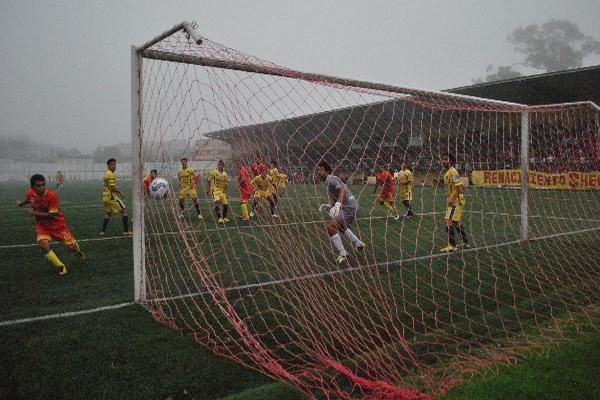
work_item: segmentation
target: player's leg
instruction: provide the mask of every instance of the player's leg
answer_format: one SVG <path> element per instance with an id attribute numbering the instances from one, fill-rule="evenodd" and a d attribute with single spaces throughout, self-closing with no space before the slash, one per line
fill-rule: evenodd
<path id="1" fill-rule="evenodd" d="M 220 196 L 215 192 L 213 192 L 214 208 L 218 221 L 218 223 L 224 223 L 223 217 L 221 209 Z"/>
<path id="2" fill-rule="evenodd" d="M 352 244 L 357 250 L 364 250 L 365 245 L 353 232 L 350 227 L 356 217 L 357 209 L 352 207 L 347 207 L 343 209 L 335 220 L 337 225 L 338 231 L 346 237 Z"/>
<path id="3" fill-rule="evenodd" d="M 67 247 L 72 253 L 81 259 L 85 259 L 85 254 L 81 250 L 79 245 L 66 224 L 63 225 L 49 231 L 50 235 L 57 240 Z"/>
<path id="4" fill-rule="evenodd" d="M 392 198 L 391 200 L 388 200 L 388 204 L 389 204 L 392 210 L 392 212 L 391 214 L 395 220 L 397 220 L 401 217 L 400 216 L 399 212 L 396 206 L 395 199 Z"/>
<path id="5" fill-rule="evenodd" d="M 252 206 L 250 214 L 250 217 L 254 217 L 256 212 L 257 206 L 260 199 L 257 193 L 255 192 L 254 194 Z"/>
<path id="6" fill-rule="evenodd" d="M 193 196 L 191 197 L 197 214 L 197 218 L 200 220 L 204 219 L 203 218 L 201 213 L 200 206 L 196 192 L 194 190 Z"/>
<path id="7" fill-rule="evenodd" d="M 116 202 L 119 208 L 119 213 L 120 211 L 122 221 L 123 229 L 125 235 L 131 235 L 132 233 L 129 227 L 128 220 L 129 222 L 128 214 L 128 210 L 125 205 L 123 201 L 117 197 Z"/>
<path id="8" fill-rule="evenodd" d="M 447 235 L 447 246 L 441 249 L 442 252 L 451 252 L 456 251 L 456 242 L 454 236 L 454 224 L 452 223 L 452 219 L 454 215 L 456 208 L 455 206 L 448 206 L 446 212 L 444 222 Z"/>
<path id="9" fill-rule="evenodd" d="M 59 259 L 55 252 L 50 248 L 50 235 L 44 232 L 40 232 L 36 226 L 38 233 L 37 241 L 43 253 L 45 258 L 57 269 L 59 275 L 63 275 L 67 274 L 67 269 L 63 262 Z"/>
<path id="10" fill-rule="evenodd" d="M 272 217 L 277 218 L 279 217 L 276 210 L 277 206 L 274 200 L 272 195 L 270 195 L 266 197 L 268 201 L 270 206 L 271 214 Z"/>
<path id="11" fill-rule="evenodd" d="M 459 203 L 456 207 L 456 210 L 454 214 L 452 219 L 452 223 L 456 232 L 458 232 L 461 238 L 461 242 L 458 243 L 458 247 L 462 248 L 466 248 L 470 247 L 469 242 L 467 235 L 466 230 L 462 222 L 462 217 L 464 209 L 464 204 Z"/>
<path id="12" fill-rule="evenodd" d="M 102 225 L 102 229 L 100 233 L 101 236 L 104 236 L 112 215 L 112 208 L 109 203 L 110 202 L 105 202 L 104 204 L 104 208 L 105 214 Z"/>
<path id="13" fill-rule="evenodd" d="M 185 195 L 183 190 L 180 190 L 179 195 L 179 201 L 178 203 L 179 207 L 181 214 L 180 212 L 179 218 L 184 218 L 185 204 Z"/>
<path id="14" fill-rule="evenodd" d="M 241 215 L 241 219 L 247 221 L 250 219 L 247 203 L 250 197 L 250 193 L 249 192 L 242 189 L 240 191 L 240 201 Z"/>
<path id="15" fill-rule="evenodd" d="M 223 219 L 225 223 L 229 222 L 229 220 L 227 216 L 228 210 L 228 199 L 226 194 L 225 193 L 221 193 L 220 198 L 220 202 L 222 206 L 222 211 Z"/>
<path id="16" fill-rule="evenodd" d="M 327 226 L 327 232 L 330 240 L 337 251 L 338 255 L 336 258 L 336 262 L 339 264 L 344 263 L 347 257 L 347 253 L 342 242 L 341 237 L 339 233 L 339 228 L 340 228 L 335 220 L 331 220 Z"/>

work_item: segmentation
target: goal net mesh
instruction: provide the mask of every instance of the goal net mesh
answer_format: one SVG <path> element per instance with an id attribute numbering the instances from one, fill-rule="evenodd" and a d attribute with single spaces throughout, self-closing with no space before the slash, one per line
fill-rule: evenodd
<path id="1" fill-rule="evenodd" d="M 141 94 L 140 167 L 145 176 L 153 168 L 171 187 L 165 198 L 140 197 L 145 227 L 143 257 L 146 304 L 156 319 L 214 352 L 291 385 L 312 398 L 422 399 L 437 396 L 470 377 L 514 360 L 528 350 L 597 329 L 600 297 L 599 109 L 590 103 L 531 107 L 303 73 L 276 65 L 206 39 L 199 46 L 181 30 L 144 50 L 140 70 Z M 331 217 L 319 210 L 319 204 L 330 202 L 325 185 L 314 170 L 320 161 L 327 161 L 358 201 L 358 214 L 350 229 L 367 245 L 361 252 L 341 235 L 349 256 L 340 265 L 326 229 Z M 266 164 L 276 161 L 280 176 L 275 219 L 267 202 L 260 202 L 249 222 L 241 220 L 237 159 L 249 169 L 258 157 Z M 441 157 L 453 153 L 465 189 L 462 222 L 470 246 L 448 254 L 439 251 L 449 243 L 444 224 L 447 202 Z M 404 161 L 413 174 L 412 218 L 402 218 L 406 211 L 395 185 L 397 213 L 382 206 L 372 178 L 380 164 L 393 174 Z M 207 175 L 222 158 L 229 177 L 229 223 L 219 224 L 212 197 L 205 193 Z M 184 156 L 200 176 L 196 190 L 203 219 L 199 221 L 191 199 L 185 199 L 185 210 L 180 210 L 177 171 Z M 522 216 L 521 167 L 522 113 L 528 112 L 529 156 L 528 218 Z M 521 240 L 521 224 L 526 223 L 529 241 Z"/>

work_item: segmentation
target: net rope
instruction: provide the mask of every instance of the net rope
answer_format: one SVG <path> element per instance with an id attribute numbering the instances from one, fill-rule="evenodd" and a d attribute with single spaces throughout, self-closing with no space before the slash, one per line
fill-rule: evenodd
<path id="1" fill-rule="evenodd" d="M 289 70 L 206 39 L 198 46 L 181 30 L 144 50 L 141 71 L 141 168 L 145 173 L 154 168 L 171 186 L 166 199 L 141 198 L 145 226 L 144 251 L 146 302 L 156 319 L 214 352 L 293 386 L 311 398 L 427 399 L 437 396 L 470 377 L 519 358 L 526 350 L 565 340 L 577 334 L 598 330 L 600 235 L 600 133 L 597 108 L 587 103 L 546 107 L 528 107 L 384 85 L 355 85 L 352 81 Z M 343 237 L 349 258 L 340 266 L 326 230 L 330 218 L 317 208 L 329 200 L 324 182 L 314 173 L 318 162 L 327 161 L 356 197 L 360 208 L 351 229 L 367 246 L 359 252 Z M 240 197 L 235 159 L 248 166 L 259 157 L 267 163 L 274 160 L 287 176 L 285 188 L 280 186 L 276 219 L 264 203 L 250 222 L 240 221 Z M 449 152 L 456 156 L 458 172 L 464 177 L 466 205 L 462 220 L 472 247 L 448 255 L 439 252 L 448 243 L 443 221 L 446 207 L 441 157 Z M 380 163 L 392 172 L 405 161 L 414 175 L 412 207 L 414 218 L 396 220 L 382 207 L 370 178 Z M 529 112 L 529 241 L 520 241 L 521 209 L 520 172 L 521 113 Z M 229 175 L 229 224 L 218 224 L 212 197 L 204 193 L 207 176 L 221 158 Z M 183 214 L 179 208 L 177 171 L 184 156 L 201 176 L 197 190 L 203 220 L 199 222 L 190 200 Z M 403 215 L 405 206 L 396 197 L 396 206 Z"/>

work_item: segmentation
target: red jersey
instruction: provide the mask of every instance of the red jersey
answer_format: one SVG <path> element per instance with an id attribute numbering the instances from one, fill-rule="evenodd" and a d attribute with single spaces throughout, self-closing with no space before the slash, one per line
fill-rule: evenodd
<path id="1" fill-rule="evenodd" d="M 243 190 L 252 190 L 252 186 L 251 186 L 249 173 L 246 167 L 242 166 L 238 171 L 239 175 L 238 180 L 240 189 Z"/>
<path id="2" fill-rule="evenodd" d="M 144 177 L 143 182 L 143 190 L 145 194 L 149 194 L 149 189 L 151 184 L 154 179 L 151 175 L 147 175 L 149 176 Z"/>
<path id="3" fill-rule="evenodd" d="M 28 189 L 25 194 L 26 199 L 28 200 L 33 210 L 37 212 L 48 212 L 55 213 L 55 218 L 47 218 L 35 217 L 36 225 L 51 226 L 63 226 L 67 224 L 63 214 L 60 212 L 58 202 L 59 204 L 58 196 L 53 192 L 47 189 L 43 195 L 39 196 L 36 193 L 33 189 Z"/>
<path id="4" fill-rule="evenodd" d="M 388 171 L 384 171 L 376 175 L 377 183 L 382 183 L 382 189 L 380 195 L 381 198 L 388 198 L 394 195 L 394 179 L 392 174 Z"/>
<path id="5" fill-rule="evenodd" d="M 251 169 L 254 176 L 258 176 L 259 175 L 264 171 L 268 171 L 268 167 L 263 163 L 262 162 L 260 163 L 252 163 L 250 166 Z"/>

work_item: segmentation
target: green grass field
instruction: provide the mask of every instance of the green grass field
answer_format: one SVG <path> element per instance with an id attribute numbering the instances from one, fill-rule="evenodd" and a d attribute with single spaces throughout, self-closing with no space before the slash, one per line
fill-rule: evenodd
<path id="1" fill-rule="evenodd" d="M 303 398 L 293 389 L 223 359 L 194 344 L 188 336 L 178 334 L 155 322 L 143 306 L 133 305 L 133 277 L 131 239 L 120 236 L 122 229 L 118 218 L 112 218 L 109 237 L 99 238 L 102 214 L 98 184 L 69 184 L 60 192 L 62 209 L 87 258 L 84 262 L 74 259 L 62 247 L 54 247 L 69 267 L 69 274 L 61 278 L 48 266 L 34 243 L 33 221 L 13 204 L 27 186 L 7 185 L 0 195 L 0 217 L 6 230 L 0 248 L 4 273 L 0 281 L 1 299 L 0 322 L 119 305 L 124 307 L 84 315 L 1 326 L 0 398 L 177 398 L 216 399 Z M 469 299 L 455 299 L 452 295 L 466 286 L 479 293 L 499 288 L 495 301 L 481 305 L 476 312 L 469 308 L 469 319 L 476 321 L 488 320 L 497 303 L 508 304 L 516 294 L 533 300 L 530 309 L 542 311 L 552 306 L 555 314 L 573 312 L 571 305 L 580 302 L 582 307 L 596 307 L 599 295 L 591 293 L 597 285 L 563 286 L 570 291 L 568 306 L 544 293 L 557 281 L 578 283 L 563 263 L 577 263 L 580 256 L 583 273 L 598 277 L 597 267 L 584 257 L 598 253 L 598 193 L 590 192 L 532 191 L 530 224 L 532 237 L 551 237 L 523 245 L 513 243 L 519 236 L 519 191 L 470 188 L 465 223 L 477 248 L 459 255 L 436 257 L 444 239 L 440 214 L 444 207 L 442 194 L 430 188 L 415 188 L 415 211 L 419 214 L 414 220 L 398 222 L 386 218 L 369 187 L 353 187 L 360 200 L 361 214 L 355 228 L 369 245 L 366 254 L 351 256 L 348 266 L 358 274 L 384 267 L 387 271 L 401 265 L 415 267 L 389 274 L 391 291 L 411 286 L 411 282 L 427 281 L 430 289 L 421 292 L 420 308 L 408 311 L 432 310 L 441 302 L 459 313 L 468 309 Z M 338 270 L 326 246 L 320 246 L 325 220 L 315 209 L 325 200 L 323 186 L 291 186 L 281 204 L 281 219 L 274 223 L 264 216 L 247 226 L 234 221 L 226 228 L 218 227 L 209 212 L 209 202 L 203 202 L 204 223 L 193 221 L 193 212 L 183 222 L 188 240 L 201 243 L 197 252 L 219 269 L 219 280 L 224 288 L 236 287 L 231 296 L 252 290 L 252 302 L 237 301 L 236 308 L 249 318 L 259 314 L 266 330 L 272 321 L 264 308 L 277 309 L 269 300 L 278 288 L 269 282 L 301 277 L 315 268 L 326 278 L 346 282 L 351 275 Z M 581 332 L 571 341 L 539 350 L 514 367 L 504 367 L 452 390 L 447 398 L 600 398 L 593 376 L 600 376 L 600 335 Z M 148 208 L 150 260 L 161 260 L 147 270 L 151 278 L 162 276 L 163 283 L 149 285 L 154 297 L 174 297 L 197 291 L 185 252 L 159 258 L 152 252 L 160 247 L 179 248 L 178 226 L 169 201 L 161 201 Z M 537 288 L 515 284 L 509 288 L 484 283 L 493 278 L 504 282 L 500 266 L 519 265 L 525 274 L 542 266 L 553 276 Z M 239 249 L 222 250 L 221 243 L 234 243 L 239 234 L 243 239 L 244 251 L 260 255 L 250 271 L 230 255 Z M 282 250 L 290 246 L 315 250 L 300 254 L 305 261 L 294 260 L 295 269 L 285 268 L 281 260 Z M 179 298 L 162 302 L 171 306 L 192 304 L 191 300 Z M 544 312 L 540 312 L 534 326 L 544 326 Z M 267 285 L 268 290 L 249 289 L 250 285 Z M 268 246 L 273 236 L 279 238 L 278 246 Z M 301 246 L 287 238 L 305 238 Z M 510 307 L 500 310 L 511 321 Z M 563 245 L 568 254 L 551 250 Z M 498 328 L 492 320 L 486 324 L 493 331 Z M 514 315 L 526 322 L 532 315 Z M 234 199 L 231 208 L 236 213 L 239 205 Z M 453 326 L 467 323 L 458 317 Z M 164 277 L 166 265 L 173 274 Z M 581 233 L 553 237 L 577 230 Z M 437 315 L 442 322 L 451 316 Z M 432 273 L 442 266 L 444 273 Z M 598 318 L 589 325 L 598 327 Z M 479 332 L 475 325 L 468 332 Z"/>

